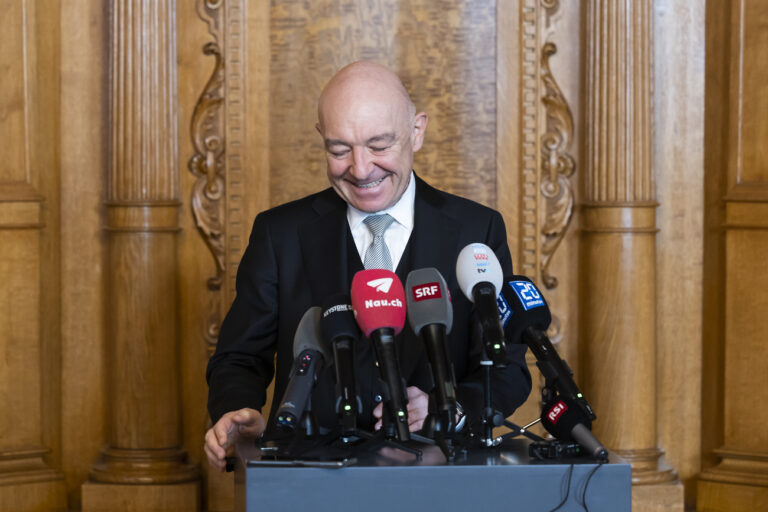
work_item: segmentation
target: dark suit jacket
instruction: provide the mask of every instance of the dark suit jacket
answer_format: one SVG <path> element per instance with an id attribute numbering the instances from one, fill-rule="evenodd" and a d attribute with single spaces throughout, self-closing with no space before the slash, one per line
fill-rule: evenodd
<path id="1" fill-rule="evenodd" d="M 223 323 L 216 351 L 208 363 L 209 411 L 214 423 L 226 412 L 246 407 L 261 409 L 266 399 L 266 389 L 273 375 L 273 356 L 277 352 L 277 378 L 272 410 L 273 414 L 286 387 L 293 359 L 293 338 L 299 321 L 308 308 L 320 305 L 325 298 L 336 293 L 349 293 L 352 278 L 363 266 L 348 227 L 345 202 L 331 188 L 260 213 L 255 220 L 249 243 L 239 267 L 236 283 L 237 295 Z M 396 272 L 404 283 L 411 269 L 435 267 L 446 279 L 451 295 L 454 313 L 453 327 L 448 339 L 448 350 L 453 363 L 458 384 L 457 398 L 468 414 L 477 417 L 482 403 L 479 342 L 473 341 L 472 303 L 460 292 L 454 267 L 460 250 L 471 242 L 483 242 L 495 251 L 506 276 L 514 274 L 503 219 L 499 213 L 469 200 L 441 192 L 417 177 L 413 230 Z M 509 342 L 509 363 L 506 368 L 493 371 L 494 406 L 506 416 L 523 403 L 530 391 L 531 379 L 524 360 L 525 346 Z M 422 342 L 407 323 L 403 331 L 396 339 L 402 374 L 407 383 L 428 392 L 433 385 Z M 381 392 L 371 341 L 363 338 L 355 345 L 358 392 L 364 407 L 358 425 L 370 429 L 375 396 Z M 311 404 L 321 426 L 335 425 L 333 372 L 327 369 L 319 375 Z"/>

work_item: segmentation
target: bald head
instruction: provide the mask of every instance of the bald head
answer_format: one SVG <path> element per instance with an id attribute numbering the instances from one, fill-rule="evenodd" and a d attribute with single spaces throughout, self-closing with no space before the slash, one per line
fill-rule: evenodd
<path id="1" fill-rule="evenodd" d="M 324 116 L 327 112 L 337 110 L 340 105 L 378 102 L 385 103 L 403 110 L 407 117 L 412 118 L 417 111 L 404 85 L 397 75 L 384 66 L 373 62 L 359 61 L 347 65 L 334 75 L 326 85 L 321 94 L 318 103 L 318 121 L 321 128 L 324 124 Z"/>
<path id="2" fill-rule="evenodd" d="M 378 64 L 367 62 L 356 62 L 340 70 L 325 87 L 318 102 L 318 131 L 323 138 L 326 154 L 328 178 L 333 188 L 351 206 L 364 212 L 378 212 L 389 208 L 399 200 L 409 184 L 413 162 L 413 154 L 421 148 L 428 117 L 423 111 L 418 114 L 401 80 L 388 69 Z"/>

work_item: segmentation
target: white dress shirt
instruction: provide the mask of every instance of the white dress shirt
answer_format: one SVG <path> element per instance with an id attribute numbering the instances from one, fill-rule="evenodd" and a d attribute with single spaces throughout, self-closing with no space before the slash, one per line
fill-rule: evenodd
<path id="1" fill-rule="evenodd" d="M 409 184 L 401 197 L 395 205 L 383 211 L 372 213 L 363 212 L 349 205 L 347 209 L 347 220 L 358 252 L 362 261 L 365 261 L 365 253 L 373 242 L 373 237 L 370 231 L 363 221 L 367 216 L 377 214 L 389 214 L 395 219 L 384 233 L 384 240 L 388 248 L 393 266 L 393 271 L 396 269 L 403 254 L 413 228 L 414 216 L 415 188 L 415 177 L 412 170 L 409 179 Z"/>

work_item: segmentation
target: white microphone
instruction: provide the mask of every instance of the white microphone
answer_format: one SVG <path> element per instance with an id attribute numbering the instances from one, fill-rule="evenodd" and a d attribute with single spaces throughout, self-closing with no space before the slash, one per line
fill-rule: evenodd
<path id="1" fill-rule="evenodd" d="M 494 365 L 500 367 L 506 365 L 506 348 L 503 330 L 498 311 L 497 298 L 503 284 L 503 272 L 497 257 L 491 248 L 481 243 L 472 243 L 463 248 L 460 252 L 457 260 L 456 269 L 457 280 L 462 291 L 468 299 L 474 303 L 482 333 L 482 337 L 487 357 L 491 359 Z"/>

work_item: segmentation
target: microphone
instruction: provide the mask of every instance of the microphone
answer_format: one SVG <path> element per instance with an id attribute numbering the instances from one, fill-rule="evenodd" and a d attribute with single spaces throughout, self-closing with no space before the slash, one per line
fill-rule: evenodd
<path id="1" fill-rule="evenodd" d="M 293 347 L 294 361 L 289 380 L 279 407 L 276 413 L 276 427 L 290 432 L 294 432 L 308 404 L 310 394 L 316 380 L 317 375 L 326 361 L 330 360 L 330 355 L 320 338 L 320 323 L 321 309 L 317 307 L 311 307 L 305 313 L 299 323 L 295 334 Z"/>
<path id="2" fill-rule="evenodd" d="M 355 358 L 354 343 L 359 337 L 359 331 L 348 294 L 336 294 L 326 299 L 322 304 L 322 313 L 320 324 L 323 338 L 326 343 L 333 347 L 333 358 L 336 370 L 337 395 L 336 410 L 342 425 L 343 431 L 348 432 L 356 430 L 357 414 L 362 413 L 362 404 L 357 394 L 355 370 Z"/>
<path id="3" fill-rule="evenodd" d="M 394 423 L 398 438 L 401 442 L 410 440 L 407 406 L 408 401 L 404 383 L 402 378 L 394 340 L 394 336 L 400 333 L 404 325 L 406 316 L 404 291 L 400 280 L 393 272 L 383 269 L 368 269 L 356 273 L 352 280 L 351 299 L 357 322 L 365 336 L 372 339 L 382 379 L 384 383 L 385 405 Z"/>
<path id="4" fill-rule="evenodd" d="M 453 313 L 449 290 L 443 277 L 436 268 L 425 268 L 410 272 L 406 280 L 407 317 L 414 333 L 421 336 L 424 341 L 429 362 L 432 369 L 435 387 L 435 400 L 437 412 L 435 427 L 436 432 L 449 433 L 454 431 L 457 406 L 455 377 L 452 363 L 447 352 L 446 334 L 451 332 Z"/>
<path id="5" fill-rule="evenodd" d="M 541 420 L 546 430 L 556 438 L 562 441 L 573 441 L 579 444 L 594 459 L 607 462 L 608 452 L 591 432 L 591 420 L 575 402 L 567 397 L 557 396 L 548 402 L 542 411 Z"/>
<path id="6" fill-rule="evenodd" d="M 573 373 L 558 353 L 544 332 L 551 322 L 551 313 L 541 293 L 530 279 L 524 276 L 515 275 L 504 283 L 499 301 L 501 309 L 507 309 L 506 319 L 512 321 L 507 330 L 512 340 L 520 340 L 530 347 L 537 360 L 537 365 L 545 378 L 547 387 L 552 382 L 557 391 L 544 408 L 541 419 L 547 431 L 557 438 L 563 440 L 573 440 L 583 447 L 596 460 L 607 460 L 607 451 L 591 432 L 591 422 L 596 419 L 596 415 L 572 378 Z"/>
<path id="7" fill-rule="evenodd" d="M 505 318 L 513 320 L 507 326 L 507 332 L 511 341 L 519 340 L 527 345 L 536 357 L 538 366 L 547 381 L 554 382 L 559 393 L 578 403 L 584 410 L 592 421 L 597 418 L 572 377 L 572 372 L 566 363 L 560 357 L 549 339 L 544 332 L 551 322 L 551 313 L 542 295 L 532 281 L 524 276 L 515 275 L 504 282 L 499 300 L 509 311 Z"/>
<path id="8" fill-rule="evenodd" d="M 456 272 L 459 285 L 466 297 L 474 303 L 480 323 L 486 354 L 498 368 L 506 365 L 506 346 L 497 304 L 497 297 L 501 290 L 503 279 L 502 269 L 494 252 L 487 245 L 480 243 L 472 243 L 463 248 L 459 254 L 456 265 Z"/>

